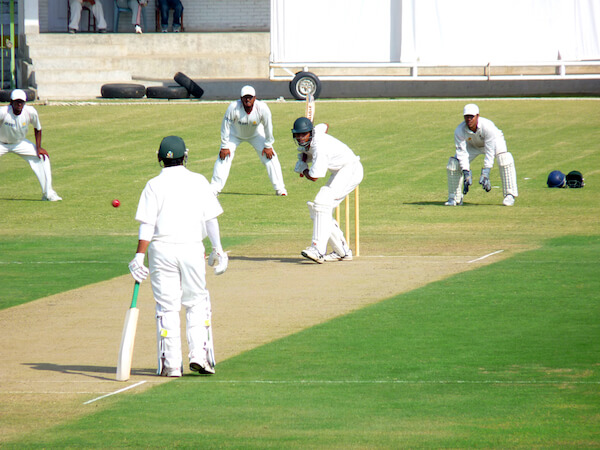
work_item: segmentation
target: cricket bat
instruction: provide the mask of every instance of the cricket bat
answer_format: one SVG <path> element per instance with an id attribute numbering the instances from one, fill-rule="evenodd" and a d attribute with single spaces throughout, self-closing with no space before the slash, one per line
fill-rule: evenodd
<path id="1" fill-rule="evenodd" d="M 137 325 L 139 314 L 139 310 L 137 307 L 137 300 L 140 282 L 135 281 L 134 290 L 130 308 L 129 309 L 126 314 L 119 353 L 116 374 L 116 381 L 127 381 L 130 377 L 133 353 Z"/>
<path id="2" fill-rule="evenodd" d="M 312 122 L 314 121 L 315 109 L 315 100 L 313 95 L 309 93 L 306 97 L 305 113 L 305 117 L 307 117 Z"/>

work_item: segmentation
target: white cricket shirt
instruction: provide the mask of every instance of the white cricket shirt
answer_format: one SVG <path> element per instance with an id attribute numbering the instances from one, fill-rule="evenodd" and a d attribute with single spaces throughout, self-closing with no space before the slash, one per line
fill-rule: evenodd
<path id="1" fill-rule="evenodd" d="M 455 131 L 455 136 L 456 156 L 459 161 L 462 170 L 469 170 L 470 166 L 467 146 L 471 146 L 485 154 L 483 168 L 492 168 L 496 154 L 497 140 L 500 139 L 504 145 L 504 136 L 502 131 L 496 127 L 492 121 L 483 117 L 479 117 L 476 132 L 470 130 L 464 121 L 459 124 Z"/>
<path id="2" fill-rule="evenodd" d="M 306 152 L 312 159 L 312 165 L 309 171 L 309 175 L 314 178 L 323 178 L 329 169 L 332 173 L 339 171 L 342 167 L 353 164 L 360 159 L 348 146 L 334 137 L 327 134 L 328 126 L 325 124 L 319 124 L 314 127 L 313 137 L 309 148 Z"/>
<path id="3" fill-rule="evenodd" d="M 163 168 L 160 174 L 148 181 L 141 195 L 135 219 L 141 223 L 154 225 L 154 232 L 153 241 L 184 244 L 189 243 L 201 242 L 207 235 L 205 222 L 216 217 L 222 213 L 223 209 L 210 188 L 209 183 L 204 176 L 190 171 L 183 166 L 176 166 Z"/>
<path id="4" fill-rule="evenodd" d="M 19 116 L 14 114 L 11 105 L 0 107 L 0 142 L 7 144 L 16 144 L 26 139 L 30 123 L 36 130 L 41 130 L 41 124 L 36 109 L 28 105 L 24 105 L 22 112 Z"/>
<path id="5" fill-rule="evenodd" d="M 221 129 L 221 148 L 228 148 L 230 135 L 242 140 L 251 138 L 259 134 L 263 133 L 265 137 L 265 148 L 271 148 L 274 142 L 273 132 L 272 117 L 268 105 L 264 102 L 256 99 L 251 114 L 247 114 L 243 106 L 241 99 L 230 103 L 223 118 Z"/>

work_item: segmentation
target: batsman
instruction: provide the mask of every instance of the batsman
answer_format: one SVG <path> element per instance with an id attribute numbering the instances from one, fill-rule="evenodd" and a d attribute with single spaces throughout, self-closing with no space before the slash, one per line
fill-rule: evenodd
<path id="1" fill-rule="evenodd" d="M 358 156 L 345 144 L 328 133 L 329 125 L 324 122 L 315 126 L 308 117 L 300 117 L 294 122 L 292 130 L 294 140 L 298 147 L 298 161 L 295 167 L 295 172 L 313 182 L 325 176 L 329 170 L 331 174 L 325 185 L 321 187 L 313 202 L 307 202 L 313 225 L 312 245 L 301 251 L 301 256 L 321 264 L 327 261 L 347 261 L 352 260 L 352 252 L 343 233 L 333 215 L 334 210 L 361 182 L 364 176 L 363 167 Z M 327 248 L 329 243 L 333 251 L 327 255 Z"/>
<path id="2" fill-rule="evenodd" d="M 218 276 L 227 270 L 228 258 L 221 245 L 219 227 L 217 218 L 223 211 L 204 176 L 190 171 L 185 167 L 188 151 L 182 138 L 177 136 L 168 136 L 163 139 L 158 150 L 158 161 L 163 168 L 159 175 L 148 181 L 141 195 L 135 219 L 140 223 L 137 251 L 129 266 L 133 278 L 140 283 L 150 274 L 153 293 L 156 303 L 157 340 L 158 348 L 158 375 L 179 378 L 182 374 L 182 355 L 180 331 L 180 312 L 182 304 L 186 310 L 187 340 L 189 348 L 189 366 L 191 371 L 207 374 L 215 374 L 211 325 L 211 303 L 206 284 L 205 251 L 203 240 L 208 234 L 213 250 L 208 259 L 209 266 L 215 265 L 215 272 Z M 149 270 L 144 264 L 145 252 L 148 251 Z"/>
<path id="3" fill-rule="evenodd" d="M 486 192 L 490 192 L 492 188 L 490 180 L 490 173 L 496 157 L 499 166 L 504 198 L 503 205 L 508 206 L 513 206 L 518 195 L 516 172 L 513 155 L 508 151 L 503 132 L 490 120 L 479 116 L 479 107 L 474 104 L 467 104 L 463 110 L 464 121 L 457 126 L 454 133 L 456 152 L 455 156 L 450 157 L 447 165 L 448 199 L 445 206 L 455 206 L 462 205 L 464 195 L 466 195 L 472 182 L 471 162 L 479 155 L 484 154 L 484 160 L 479 183 Z"/>

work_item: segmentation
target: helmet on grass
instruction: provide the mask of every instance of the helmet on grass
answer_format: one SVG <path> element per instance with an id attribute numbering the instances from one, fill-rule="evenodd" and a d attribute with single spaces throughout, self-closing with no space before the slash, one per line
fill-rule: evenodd
<path id="1" fill-rule="evenodd" d="M 566 183 L 569 188 L 583 188 L 585 185 L 583 175 L 578 171 L 570 171 L 566 176 Z"/>
<path id="2" fill-rule="evenodd" d="M 564 174 L 560 171 L 557 170 L 553 171 L 548 175 L 547 184 L 549 188 L 562 188 L 566 187 L 566 178 Z"/>

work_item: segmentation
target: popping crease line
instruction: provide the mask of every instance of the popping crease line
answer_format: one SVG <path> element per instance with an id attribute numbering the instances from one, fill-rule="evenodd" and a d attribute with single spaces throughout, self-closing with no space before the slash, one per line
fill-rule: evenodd
<path id="1" fill-rule="evenodd" d="M 141 381 L 132 385 L 118 390 L 101 396 L 85 402 L 82 404 L 86 405 L 102 399 L 110 396 L 115 395 L 134 388 L 143 384 L 147 382 L 145 381 Z"/>
<path id="2" fill-rule="evenodd" d="M 445 384 L 449 385 L 454 384 L 483 384 L 530 385 L 557 385 L 572 384 L 593 385 L 600 384 L 600 381 L 560 381 L 556 380 L 540 381 L 528 381 L 522 380 L 512 381 L 508 380 L 504 381 L 500 380 L 434 380 L 430 381 L 422 380 L 298 380 L 294 381 L 274 380 L 209 380 L 213 383 L 226 384 L 327 384 L 421 384 L 430 384 L 441 385 Z"/>
<path id="3" fill-rule="evenodd" d="M 497 254 L 501 253 L 505 250 L 499 250 L 485 255 L 476 259 L 467 262 L 467 263 L 471 263 L 479 261 L 494 255 Z"/>

